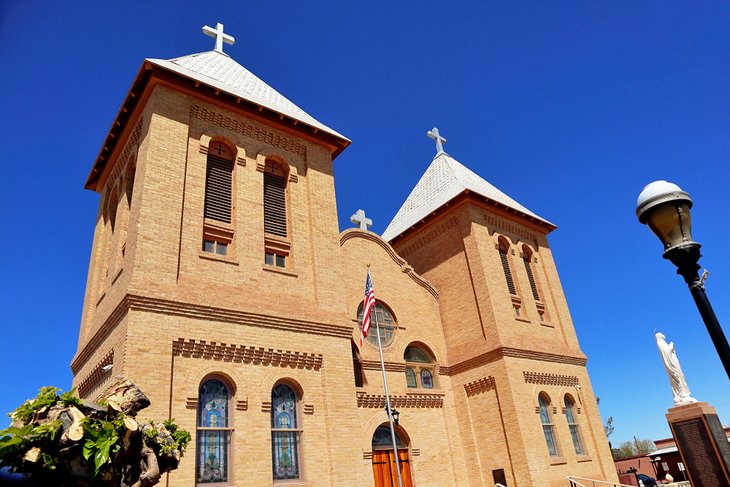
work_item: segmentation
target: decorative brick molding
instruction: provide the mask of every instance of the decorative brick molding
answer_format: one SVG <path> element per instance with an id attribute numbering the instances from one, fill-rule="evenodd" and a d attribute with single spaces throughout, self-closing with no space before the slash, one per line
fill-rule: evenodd
<path id="1" fill-rule="evenodd" d="M 199 119 L 217 126 L 223 127 L 238 133 L 280 148 L 297 155 L 304 157 L 306 153 L 306 147 L 292 139 L 275 133 L 227 116 L 222 113 L 197 105 L 190 106 L 190 117 Z"/>
<path id="2" fill-rule="evenodd" d="M 444 234 L 453 228 L 457 227 L 459 223 L 458 217 L 454 216 L 440 224 L 435 225 L 433 229 L 416 239 L 411 243 L 403 247 L 400 252 L 403 257 L 406 257 L 415 251 L 424 247 Z"/>
<path id="3" fill-rule="evenodd" d="M 371 460 L 373 455 L 373 452 L 371 451 L 365 451 L 367 452 L 363 452 L 363 459 L 367 460 Z"/>
<path id="4" fill-rule="evenodd" d="M 341 233 L 340 238 L 340 246 L 343 246 L 345 242 L 353 238 L 360 238 L 371 241 L 381 246 L 396 264 L 400 266 L 403 273 L 407 274 L 411 279 L 425 289 L 438 301 L 439 295 L 435 287 L 415 272 L 411 266 L 402 258 L 398 254 L 389 244 L 376 234 L 368 231 L 364 231 L 356 228 L 351 228 Z"/>
<path id="5" fill-rule="evenodd" d="M 304 404 L 303 407 L 303 413 L 307 415 L 311 415 L 314 414 L 314 405 L 310 404 Z"/>
<path id="6" fill-rule="evenodd" d="M 421 450 L 420 452 L 420 449 L 413 448 L 415 449 L 411 449 L 411 454 L 413 457 L 420 456 Z"/>
<path id="7" fill-rule="evenodd" d="M 572 365 L 585 366 L 587 360 L 584 356 L 580 357 L 570 356 L 506 347 L 500 347 L 450 366 L 450 374 L 453 375 L 459 374 L 477 367 L 491 363 L 504 357 L 520 358 L 541 361 L 567 364 Z"/>
<path id="8" fill-rule="evenodd" d="M 445 366 L 438 366 L 437 371 L 439 375 L 449 376 L 452 374 L 451 369 L 451 367 Z"/>
<path id="9" fill-rule="evenodd" d="M 129 156 L 130 156 L 132 149 L 136 147 L 140 139 L 143 120 L 141 117 L 140 119 L 135 127 L 132 131 L 128 139 L 122 152 L 116 161 L 114 167 L 111 172 L 105 183 L 106 187 L 109 182 L 114 182 L 126 167 L 130 160 Z"/>
<path id="10" fill-rule="evenodd" d="M 557 386 L 574 387 L 580 384 L 576 376 L 563 375 L 537 372 L 533 372 L 523 371 L 524 381 L 529 384 L 535 384 L 553 386 Z"/>
<path id="11" fill-rule="evenodd" d="M 323 358 L 322 354 L 306 353 L 259 347 L 211 342 L 200 340 L 178 338 L 180 339 L 172 342 L 172 351 L 174 356 L 178 356 L 220 361 L 242 363 L 266 366 L 274 366 L 290 368 L 306 369 L 319 371 L 322 365 Z"/>
<path id="12" fill-rule="evenodd" d="M 496 390 L 496 382 L 492 376 L 488 376 L 479 379 L 475 381 L 470 382 L 464 385 L 465 390 L 468 397 L 484 393 L 485 392 L 493 390 Z"/>
<path id="13" fill-rule="evenodd" d="M 104 372 L 103 367 L 114 363 L 114 350 L 112 349 L 104 356 L 84 379 L 80 381 L 77 389 L 80 397 L 84 397 L 95 388 L 99 383 L 103 381 L 105 376 L 111 377 L 111 370 L 105 371 Z"/>
<path id="14" fill-rule="evenodd" d="M 188 397 L 186 400 L 186 409 L 197 409 L 198 403 L 198 398 L 196 397 Z"/>
<path id="15" fill-rule="evenodd" d="M 405 363 L 389 362 L 385 362 L 385 370 L 392 372 L 400 372 L 405 373 L 406 367 Z M 361 360 L 362 368 L 366 370 L 381 370 L 381 366 L 380 361 L 368 360 Z"/>
<path id="16" fill-rule="evenodd" d="M 239 411 L 247 411 L 248 409 L 248 401 L 247 399 L 245 400 L 237 400 L 235 404 L 235 409 Z"/>
<path id="17" fill-rule="evenodd" d="M 232 323 L 251 326 L 278 329 L 303 333 L 351 339 L 352 335 L 352 328 L 334 324 L 306 321 L 259 314 L 235 310 L 205 306 L 189 303 L 135 295 L 127 295 L 121 301 L 99 329 L 72 361 L 71 367 L 74 374 L 78 372 L 121 321 L 130 309 L 153 312 L 173 316 L 182 316 L 191 318 Z"/>
<path id="18" fill-rule="evenodd" d="M 485 219 L 487 224 L 504 232 L 509 233 L 522 238 L 528 241 L 536 243 L 537 239 L 536 235 L 517 225 L 509 223 L 499 218 L 485 213 Z"/>
<path id="19" fill-rule="evenodd" d="M 405 396 L 391 396 L 390 401 L 393 408 L 443 408 L 443 394 L 431 394 L 413 393 Z M 385 395 L 372 395 L 362 392 L 357 392 L 357 406 L 363 408 L 385 408 L 386 402 Z"/>
<path id="20" fill-rule="evenodd" d="M 263 401 L 261 404 L 261 412 L 271 412 L 272 406 L 272 402 L 270 401 Z"/>

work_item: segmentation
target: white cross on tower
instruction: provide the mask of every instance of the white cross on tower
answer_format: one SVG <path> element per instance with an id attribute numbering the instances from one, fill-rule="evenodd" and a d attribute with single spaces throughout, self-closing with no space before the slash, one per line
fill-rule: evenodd
<path id="1" fill-rule="evenodd" d="M 214 50 L 218 52 L 223 53 L 223 44 L 224 42 L 228 44 L 233 45 L 235 41 L 234 37 L 223 32 L 223 24 L 217 22 L 216 28 L 214 29 L 206 25 L 202 29 L 203 33 L 207 35 L 216 39 L 215 49 Z"/>
<path id="2" fill-rule="evenodd" d="M 439 134 L 438 128 L 434 127 L 433 129 L 427 132 L 428 137 L 432 139 L 436 142 L 437 155 L 444 152 L 443 145 L 447 140 Z"/>
<path id="3" fill-rule="evenodd" d="M 359 230 L 368 230 L 371 225 L 372 227 L 372 220 L 366 217 L 364 210 L 358 209 L 355 214 L 351 215 L 351 223 L 359 225 Z"/>

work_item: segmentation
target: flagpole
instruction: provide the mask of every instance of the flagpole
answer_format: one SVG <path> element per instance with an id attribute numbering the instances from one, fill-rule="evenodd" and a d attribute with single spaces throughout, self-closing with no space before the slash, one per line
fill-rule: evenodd
<path id="1" fill-rule="evenodd" d="M 380 331 L 376 312 L 374 312 L 375 320 L 381 366 L 384 384 L 386 401 L 386 406 L 389 422 L 395 459 L 398 483 L 398 487 L 403 487 L 400 470 L 400 466 L 398 456 L 398 452 L 396 439 L 393 422 L 392 411 L 389 397 L 389 393 L 383 355 Z"/>

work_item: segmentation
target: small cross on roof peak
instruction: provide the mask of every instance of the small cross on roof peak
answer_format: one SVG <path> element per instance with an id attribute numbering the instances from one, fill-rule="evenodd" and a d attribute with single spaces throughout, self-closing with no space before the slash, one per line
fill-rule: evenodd
<path id="1" fill-rule="evenodd" d="M 437 155 L 444 153 L 443 144 L 447 142 L 445 138 L 441 136 L 437 127 L 434 128 L 427 132 L 428 137 L 432 139 L 436 142 Z"/>
<path id="2" fill-rule="evenodd" d="M 223 29 L 224 27 L 222 23 L 217 23 L 216 28 L 214 29 L 206 25 L 202 29 L 203 33 L 207 35 L 216 39 L 215 48 L 214 50 L 218 52 L 223 53 L 223 42 L 232 46 L 235 42 L 235 38 L 232 36 L 224 33 Z"/>
<path id="3" fill-rule="evenodd" d="M 364 210 L 358 209 L 355 214 L 351 215 L 351 223 L 357 224 L 360 230 L 368 230 L 371 225 L 372 227 L 372 220 L 366 217 Z"/>

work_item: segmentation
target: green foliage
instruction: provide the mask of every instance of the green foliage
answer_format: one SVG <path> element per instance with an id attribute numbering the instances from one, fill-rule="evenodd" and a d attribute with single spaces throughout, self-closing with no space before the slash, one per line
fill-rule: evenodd
<path id="1" fill-rule="evenodd" d="M 93 470 L 92 479 L 99 474 L 100 470 L 109 462 L 111 455 L 119 451 L 120 445 L 116 443 L 119 439 L 119 435 L 117 431 L 120 425 L 115 425 L 116 421 L 96 420 L 85 420 L 83 425 L 84 433 L 83 458 L 89 462 L 93 462 Z"/>
<path id="2" fill-rule="evenodd" d="M 32 400 L 29 400 L 8 415 L 15 421 L 20 421 L 24 424 L 29 423 L 33 418 L 34 414 L 44 407 L 48 407 L 56 403 L 58 398 L 57 393 L 61 389 L 51 386 L 41 387 L 36 398 Z"/>
<path id="3" fill-rule="evenodd" d="M 185 430 L 179 429 L 179 428 L 174 421 L 174 419 L 163 421 L 163 425 L 172 436 L 177 444 L 177 446 L 181 453 L 185 451 L 187 446 L 192 439 L 191 434 Z"/>
<path id="4" fill-rule="evenodd" d="M 65 406 L 70 406 L 72 405 L 77 407 L 83 404 L 77 394 L 77 389 L 73 388 L 72 390 L 62 393 L 60 396 L 61 401 L 63 402 Z"/>
<path id="5" fill-rule="evenodd" d="M 614 460 L 618 460 L 632 457 L 640 455 L 645 455 L 656 450 L 656 445 L 650 440 L 640 440 L 635 438 L 634 441 L 628 441 L 620 443 L 617 447 L 612 449 L 612 452 Z"/>

